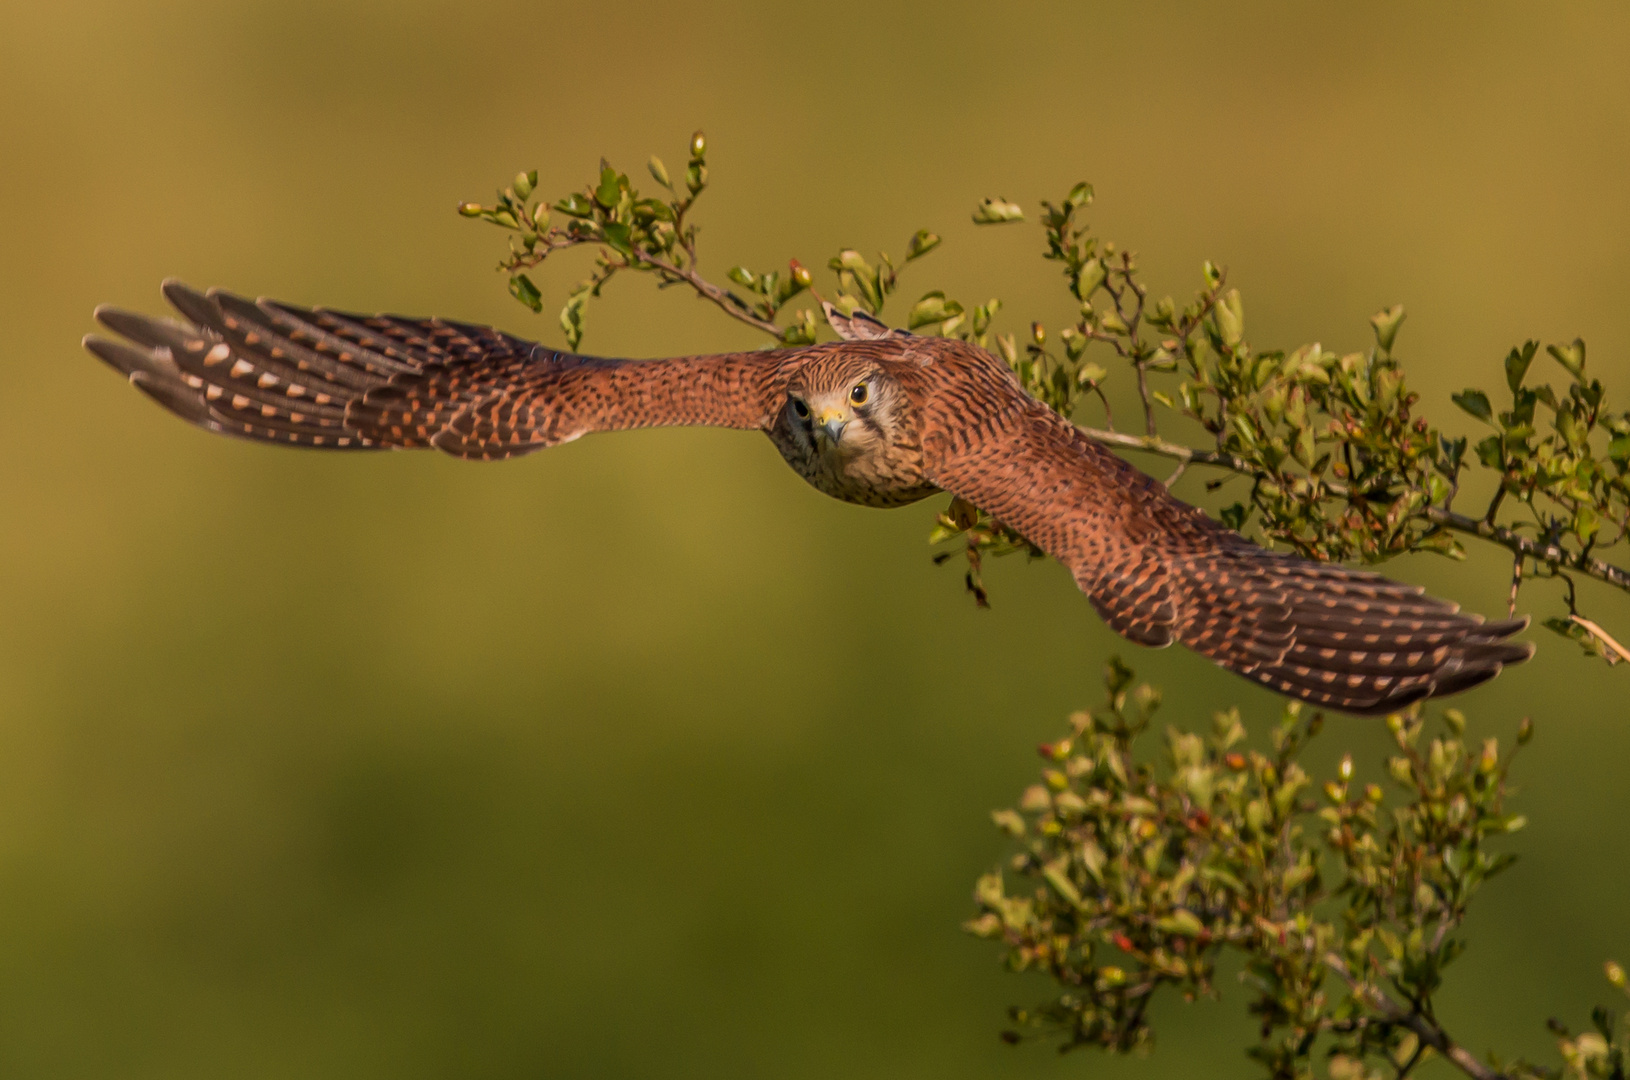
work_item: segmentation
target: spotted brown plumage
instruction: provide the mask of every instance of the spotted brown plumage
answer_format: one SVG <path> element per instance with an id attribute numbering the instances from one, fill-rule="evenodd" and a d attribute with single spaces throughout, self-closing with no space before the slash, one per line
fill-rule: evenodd
<path id="1" fill-rule="evenodd" d="M 445 320 L 354 315 L 193 290 L 173 280 L 163 290 L 185 322 L 100 307 L 96 317 L 120 338 L 87 337 L 86 347 L 171 411 L 208 430 L 265 442 L 348 450 L 432 447 L 465 459 L 502 460 L 599 431 L 669 425 L 704 425 L 764 431 L 793 469 L 822 492 L 863 506 L 898 507 L 944 490 L 978 505 L 1064 564 L 1107 624 L 1132 641 L 1156 647 L 1179 642 L 1231 670 L 1291 697 L 1355 713 L 1377 713 L 1481 683 L 1532 654 L 1532 645 L 1507 641 L 1527 620 L 1489 622 L 1383 576 L 1264 551 L 1183 502 L 1033 398 L 994 356 L 962 341 L 911 336 L 864 318 L 827 313 L 847 341 L 793 349 L 634 361 L 565 354 L 494 330 Z"/>

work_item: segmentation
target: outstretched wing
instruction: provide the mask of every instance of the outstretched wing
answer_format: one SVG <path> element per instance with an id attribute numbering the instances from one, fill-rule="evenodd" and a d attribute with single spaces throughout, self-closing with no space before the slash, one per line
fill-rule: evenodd
<path id="1" fill-rule="evenodd" d="M 1488 623 L 1412 586 L 1369 573 L 1265 551 L 1169 495 L 1164 487 L 1038 404 L 934 464 L 933 480 L 1005 522 L 1064 564 L 1110 627 L 1132 640 L 1155 647 L 1180 642 L 1224 667 L 1293 697 L 1355 713 L 1384 713 L 1420 699 L 1465 689 L 1532 655 L 1533 645 L 1503 640 L 1527 625 L 1526 619 Z"/>
<path id="2" fill-rule="evenodd" d="M 95 316 L 120 338 L 86 337 L 86 347 L 171 411 L 205 429 L 262 441 L 336 449 L 434 447 L 459 457 L 483 460 L 508 458 L 594 431 L 677 424 L 761 429 L 770 423 L 784 393 L 787 352 L 764 352 L 642 361 L 607 360 L 557 352 L 495 330 L 446 320 L 356 315 L 247 299 L 214 289 L 206 295 L 170 280 L 163 289 L 185 323 L 104 307 Z"/>

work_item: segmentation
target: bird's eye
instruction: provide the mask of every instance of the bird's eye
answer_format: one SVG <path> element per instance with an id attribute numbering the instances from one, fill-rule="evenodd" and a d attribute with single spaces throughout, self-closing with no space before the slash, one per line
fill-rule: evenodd
<path id="1" fill-rule="evenodd" d="M 810 416 L 810 411 L 805 402 L 797 398 L 791 398 L 792 407 L 795 413 L 799 418 L 806 419 Z"/>
<path id="2" fill-rule="evenodd" d="M 865 404 L 869 396 L 869 392 L 868 385 L 863 382 L 855 385 L 851 390 L 849 395 L 849 399 L 853 405 L 861 405 Z"/>

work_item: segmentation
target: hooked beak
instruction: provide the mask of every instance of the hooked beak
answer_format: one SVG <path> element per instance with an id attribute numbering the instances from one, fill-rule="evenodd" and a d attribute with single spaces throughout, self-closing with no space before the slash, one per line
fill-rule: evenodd
<path id="1" fill-rule="evenodd" d="M 824 433 L 828 441 L 835 446 L 839 443 L 843 431 L 847 425 L 849 419 L 835 410 L 821 412 L 816 416 L 817 424 L 815 430 L 819 433 Z"/>

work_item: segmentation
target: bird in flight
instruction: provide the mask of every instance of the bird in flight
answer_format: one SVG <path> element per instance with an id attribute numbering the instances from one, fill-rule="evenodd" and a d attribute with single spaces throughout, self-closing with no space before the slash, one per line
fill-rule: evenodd
<path id="1" fill-rule="evenodd" d="M 170 411 L 207 430 L 257 441 L 338 450 L 431 448 L 474 461 L 511 458 L 595 432 L 657 426 L 700 425 L 763 431 L 795 471 L 818 490 L 847 502 L 882 508 L 903 506 L 944 490 L 978 506 L 1066 566 L 1103 620 L 1127 639 L 1156 648 L 1178 642 L 1232 671 L 1292 698 L 1357 714 L 1386 713 L 1421 699 L 1465 690 L 1532 656 L 1533 645 L 1505 640 L 1528 624 L 1526 618 L 1492 622 L 1384 576 L 1265 551 L 1181 500 L 1025 392 L 1008 368 L 985 350 L 959 340 L 909 335 L 862 315 L 827 314 L 844 341 L 798 348 L 646 360 L 603 359 L 564 353 L 488 328 L 446 320 L 348 314 L 193 289 L 170 280 L 163 290 L 183 322 L 101 306 L 95 317 L 118 337 L 88 336 L 84 346 Z"/>

